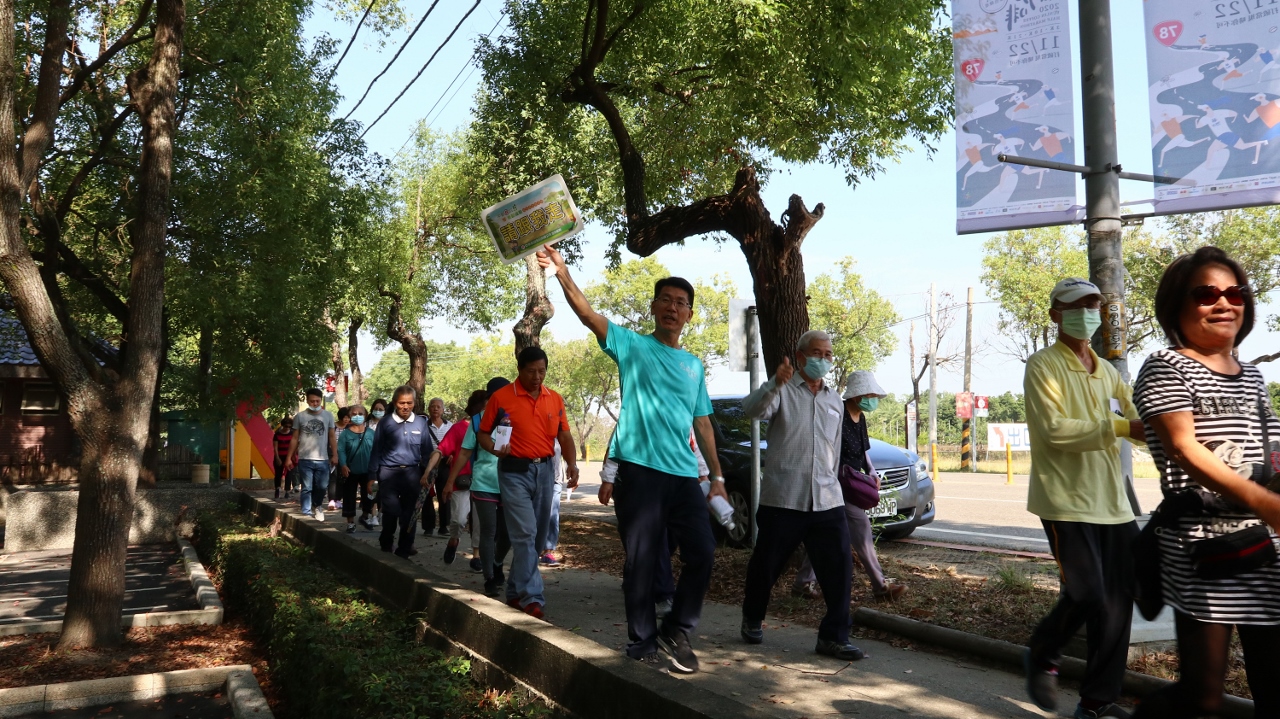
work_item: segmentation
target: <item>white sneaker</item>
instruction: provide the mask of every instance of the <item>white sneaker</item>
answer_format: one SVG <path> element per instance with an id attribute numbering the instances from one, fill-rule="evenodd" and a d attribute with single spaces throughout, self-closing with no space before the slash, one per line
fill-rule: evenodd
<path id="1" fill-rule="evenodd" d="M 325 519 L 323 510 L 318 508 L 314 510 L 313 516 L 316 520 L 323 523 Z"/>
<path id="2" fill-rule="evenodd" d="M 335 511 L 339 508 L 334 500 L 330 500 L 327 507 L 329 511 Z"/>
<path id="3" fill-rule="evenodd" d="M 380 526 L 381 524 L 378 516 L 375 515 L 370 518 L 369 523 L 373 526 Z"/>

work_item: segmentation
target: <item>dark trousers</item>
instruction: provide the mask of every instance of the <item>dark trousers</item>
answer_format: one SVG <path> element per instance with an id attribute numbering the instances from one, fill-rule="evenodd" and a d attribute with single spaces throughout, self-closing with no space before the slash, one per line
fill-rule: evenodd
<path id="1" fill-rule="evenodd" d="M 654 598 L 655 602 L 673 601 L 676 588 L 672 564 L 672 556 L 677 549 L 674 539 L 668 531 L 666 539 L 665 552 L 659 552 L 657 558 L 658 566 L 655 574 L 654 587 Z M 707 521 L 711 521 L 709 512 Z"/>
<path id="2" fill-rule="evenodd" d="M 362 516 L 369 516 L 375 507 L 379 505 L 376 491 L 370 491 L 370 487 L 373 481 L 374 474 L 370 473 L 365 475 L 360 487 L 361 501 L 360 499 Z"/>
<path id="3" fill-rule="evenodd" d="M 356 513 L 358 493 L 361 487 L 365 485 L 368 479 L 368 473 L 356 473 L 352 472 L 345 478 L 341 479 L 341 486 L 342 516 L 349 518 L 355 517 Z"/>
<path id="4" fill-rule="evenodd" d="M 655 558 L 662 552 L 668 552 L 667 533 L 671 533 L 679 549 L 683 565 L 670 613 L 664 623 L 664 631 L 682 631 L 691 637 L 699 621 L 703 599 L 710 580 L 715 544 L 708 518 L 707 504 L 696 478 L 676 476 L 626 462 L 620 462 L 613 495 L 619 531 L 625 554 L 623 588 L 630 641 L 626 653 L 636 659 L 656 651 L 657 627 L 654 602 L 654 582 L 658 564 Z"/>
<path id="5" fill-rule="evenodd" d="M 803 542 L 824 597 L 827 611 L 819 626 L 818 638 L 843 644 L 848 642 L 850 623 L 850 594 L 853 569 L 848 528 L 844 506 L 816 512 L 761 506 L 756 515 L 758 530 L 757 541 L 748 565 L 742 611 L 745 620 L 754 625 L 764 620 L 772 589 L 797 548 Z"/>
<path id="6" fill-rule="evenodd" d="M 511 547 L 502 507 L 499 502 L 489 499 L 476 499 L 473 492 L 473 510 L 478 526 L 479 547 L 483 568 L 483 576 L 487 582 L 495 577 L 495 570 L 501 568 Z"/>
<path id="7" fill-rule="evenodd" d="M 1042 520 L 1051 549 L 1060 570 L 1060 596 L 1057 604 L 1035 629 L 1029 643 L 1032 661 L 1041 666 L 1059 664 L 1061 648 L 1084 626 L 1087 638 L 1087 669 L 1081 688 L 1081 698 L 1101 702 L 1112 702 L 1119 698 L 1127 661 L 1133 607 L 1131 543 L 1138 533 L 1136 522 L 1112 525 Z"/>
<path id="8" fill-rule="evenodd" d="M 437 498 L 439 519 L 438 523 L 439 531 L 442 533 L 450 529 L 451 519 L 451 503 L 443 499 L 443 490 L 450 472 L 450 463 L 443 458 L 438 464 L 434 481 L 435 497 Z M 424 529 L 430 531 L 430 527 L 424 525 Z M 465 523 L 465 518 L 462 518 L 462 523 Z"/>
<path id="9" fill-rule="evenodd" d="M 383 550 L 388 551 L 392 549 L 397 525 L 399 530 L 398 552 L 405 552 L 412 548 L 414 536 L 413 514 L 421 489 L 419 482 L 422 471 L 416 467 L 397 468 L 383 467 L 378 472 L 379 490 L 379 500 L 382 512 L 382 528 L 379 539 Z"/>

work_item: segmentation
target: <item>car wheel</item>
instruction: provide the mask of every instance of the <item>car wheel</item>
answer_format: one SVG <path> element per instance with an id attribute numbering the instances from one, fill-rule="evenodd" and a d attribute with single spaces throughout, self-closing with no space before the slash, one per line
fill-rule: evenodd
<path id="1" fill-rule="evenodd" d="M 882 541 L 890 541 L 907 538 L 912 534 L 915 528 L 914 526 L 907 526 L 905 527 L 899 527 L 883 529 L 879 533 L 879 539 Z"/>
<path id="2" fill-rule="evenodd" d="M 751 517 L 750 500 L 741 491 L 731 490 L 728 493 L 728 500 L 734 511 L 733 515 L 734 529 L 729 529 L 721 526 L 728 544 L 734 547 L 744 547 L 749 545 L 751 534 Z"/>

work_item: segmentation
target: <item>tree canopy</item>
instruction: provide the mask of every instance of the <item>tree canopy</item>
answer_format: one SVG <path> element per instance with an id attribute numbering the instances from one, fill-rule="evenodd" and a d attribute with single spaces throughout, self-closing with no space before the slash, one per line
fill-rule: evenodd
<path id="1" fill-rule="evenodd" d="M 843 393 L 848 375 L 853 371 L 873 369 L 896 349 L 897 338 L 890 327 L 900 320 L 890 301 L 865 285 L 861 276 L 855 271 L 856 263 L 850 256 L 837 262 L 838 275 L 825 273 L 812 280 L 809 287 L 809 307 L 811 328 L 826 331 L 831 337 L 835 357 L 834 374 L 838 390 Z"/>

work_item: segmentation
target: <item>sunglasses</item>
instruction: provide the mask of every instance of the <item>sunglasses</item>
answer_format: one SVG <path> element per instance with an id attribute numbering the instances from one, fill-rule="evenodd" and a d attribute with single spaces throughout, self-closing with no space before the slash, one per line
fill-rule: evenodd
<path id="1" fill-rule="evenodd" d="M 1210 285 L 1206 285 L 1192 288 L 1190 295 L 1199 306 L 1214 306 L 1221 298 L 1225 297 L 1230 305 L 1238 307 L 1243 306 L 1250 287 L 1246 285 L 1235 285 L 1223 289 Z"/>

